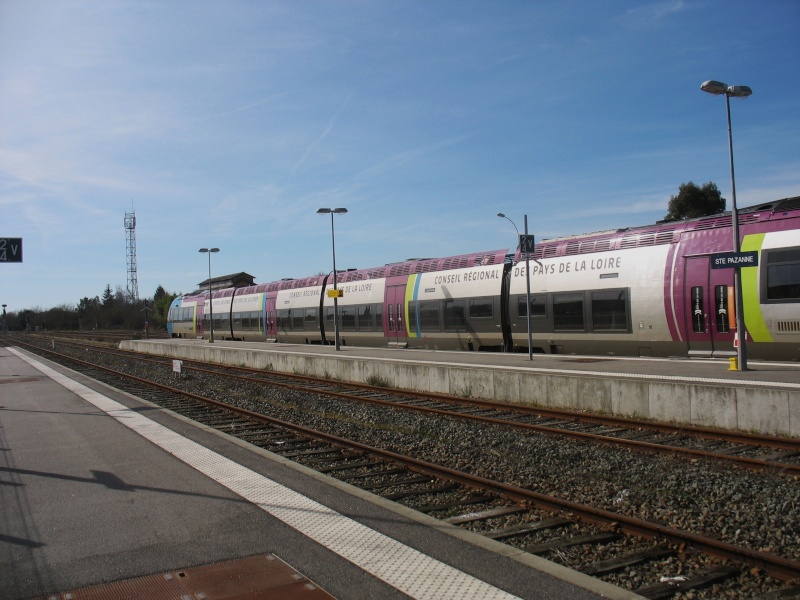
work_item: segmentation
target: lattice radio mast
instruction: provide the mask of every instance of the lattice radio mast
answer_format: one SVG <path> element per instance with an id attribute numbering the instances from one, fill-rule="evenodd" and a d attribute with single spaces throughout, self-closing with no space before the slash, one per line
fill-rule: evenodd
<path id="1" fill-rule="evenodd" d="M 127 270 L 127 291 L 129 298 L 133 301 L 139 301 L 138 287 L 136 253 L 135 229 L 136 223 L 135 212 L 126 213 L 124 223 L 127 235 L 126 242 Z"/>

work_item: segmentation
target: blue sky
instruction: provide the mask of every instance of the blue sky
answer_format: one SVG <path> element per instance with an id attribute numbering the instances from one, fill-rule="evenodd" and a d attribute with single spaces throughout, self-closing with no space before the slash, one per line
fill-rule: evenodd
<path id="1" fill-rule="evenodd" d="M 105 287 L 127 287 L 125 212 L 135 211 L 139 297 L 151 297 L 159 284 L 171 292 L 189 292 L 208 275 L 208 260 L 197 249 L 215 245 L 211 276 L 246 271 L 259 283 L 326 272 L 331 268 L 330 218 L 316 214 L 319 207 L 347 207 L 350 213 L 336 217 L 337 267 L 364 268 L 416 257 L 446 256 L 515 246 L 514 228 L 495 214 L 505 212 L 521 228 L 525 213 L 536 239 L 652 223 L 666 215 L 668 200 L 683 182 L 715 182 L 731 204 L 725 99 L 702 93 L 699 85 L 709 78 L 754 89 L 751 98 L 731 102 L 738 206 L 800 194 L 800 41 L 800 4 L 794 0 L 736 1 L 687 0 L 625 1 L 289 1 L 197 0 L 143 1 L 0 0 L 0 237 L 23 237 L 24 263 L 0 265 L 0 300 L 10 311 L 77 304 L 82 297 L 101 296 Z"/>

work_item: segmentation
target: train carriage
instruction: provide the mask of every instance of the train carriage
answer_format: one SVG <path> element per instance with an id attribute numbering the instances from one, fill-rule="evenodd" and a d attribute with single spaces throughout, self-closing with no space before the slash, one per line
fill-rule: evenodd
<path id="1" fill-rule="evenodd" d="M 526 271 L 525 260 L 519 260 L 511 270 L 508 307 L 512 344 L 516 350 L 527 349 L 527 310 L 530 310 L 533 351 L 545 353 L 597 353 L 600 347 L 604 353 L 649 355 L 679 352 L 679 347 L 668 333 L 663 305 L 663 282 L 669 247 L 664 244 L 647 248 L 619 249 L 530 260 L 530 309 L 527 308 Z"/>
<path id="2" fill-rule="evenodd" d="M 179 296 L 172 301 L 168 314 L 168 321 L 167 328 L 168 332 L 172 337 L 183 338 L 189 338 L 202 337 L 202 329 L 198 330 L 198 303 L 200 306 L 200 313 L 202 316 L 202 304 L 205 299 L 205 296 Z"/>
<path id="3" fill-rule="evenodd" d="M 358 275 L 347 277 L 341 283 L 337 283 L 337 288 L 341 295 L 337 298 L 338 310 L 338 322 L 341 344 L 357 346 L 386 346 L 386 336 L 384 328 L 384 307 L 386 288 L 386 278 L 363 279 Z M 321 328 L 325 343 L 335 343 L 334 298 L 326 293 L 323 298 L 321 321 Z M 334 289 L 330 276 L 326 282 L 326 291 Z"/>
<path id="4" fill-rule="evenodd" d="M 409 347 L 418 348 L 472 350 L 503 350 L 503 334 L 501 318 L 501 293 L 505 264 L 489 265 L 410 275 L 407 283 L 405 308 Z"/>
<path id="5" fill-rule="evenodd" d="M 275 297 L 275 325 L 278 342 L 292 343 L 319 344 L 323 342 L 322 334 L 319 317 L 324 287 L 325 277 L 321 275 L 299 280 L 288 280 L 281 283 Z"/>
<path id="6" fill-rule="evenodd" d="M 239 288 L 234 290 L 230 300 L 229 309 L 230 313 L 228 319 L 229 328 L 220 334 L 226 339 L 249 341 L 259 341 L 265 338 L 265 320 L 264 316 L 265 300 L 265 294 L 252 288 Z M 215 304 L 215 319 L 217 309 Z"/>

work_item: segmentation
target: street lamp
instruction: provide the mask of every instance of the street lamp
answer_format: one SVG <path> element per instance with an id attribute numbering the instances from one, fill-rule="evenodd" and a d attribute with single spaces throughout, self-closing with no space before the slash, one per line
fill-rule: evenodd
<path id="1" fill-rule="evenodd" d="M 524 237 L 519 235 L 519 231 L 515 223 L 503 213 L 498 213 L 497 216 L 508 220 L 514 227 L 517 233 L 520 251 L 524 251 L 526 269 L 525 273 L 526 279 L 526 300 L 527 306 L 526 310 L 527 320 L 528 348 L 528 357 L 531 362 L 533 358 L 532 347 L 532 324 L 530 288 L 530 284 L 528 230 L 527 215 L 524 215 Z"/>
<path id="2" fill-rule="evenodd" d="M 211 254 L 219 252 L 219 248 L 203 248 L 199 249 L 199 253 L 208 253 L 208 280 L 209 298 L 210 320 L 209 318 L 210 326 L 210 343 L 214 343 L 213 314 L 213 307 L 211 283 Z"/>
<path id="3" fill-rule="evenodd" d="M 730 105 L 730 97 L 745 98 L 752 94 L 751 88 L 747 86 L 729 86 L 718 81 L 710 80 L 701 84 L 701 90 L 714 95 L 725 95 L 726 101 L 731 176 L 732 198 L 733 252 L 740 252 L 740 246 L 739 223 L 736 196 Z M 746 333 L 744 321 L 742 284 L 740 267 L 734 267 L 735 306 L 736 316 L 737 355 L 738 369 L 742 371 L 747 371 Z"/>
<path id="4" fill-rule="evenodd" d="M 332 255 L 333 257 L 333 276 L 334 302 L 334 330 L 335 350 L 340 351 L 340 339 L 338 317 L 338 295 L 337 280 L 336 263 L 335 248 L 334 217 L 335 214 L 344 214 L 348 212 L 347 208 L 321 208 L 317 210 L 317 214 L 331 214 Z"/>

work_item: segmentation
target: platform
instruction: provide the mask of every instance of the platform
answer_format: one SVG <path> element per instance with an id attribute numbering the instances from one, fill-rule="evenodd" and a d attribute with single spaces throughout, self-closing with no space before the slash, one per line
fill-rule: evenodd
<path id="1" fill-rule="evenodd" d="M 164 339 L 121 342 L 121 348 L 181 359 L 198 360 L 364 383 L 378 378 L 390 387 L 486 399 L 502 402 L 562 408 L 666 422 L 795 437 L 800 437 L 800 362 L 774 363 L 750 361 L 748 371 L 730 371 L 728 360 L 637 358 L 535 354 L 530 361 L 527 354 L 414 350 L 391 348 L 360 348 L 344 346 L 338 351 L 331 346 L 278 344 L 270 343 Z"/>
<path id="2" fill-rule="evenodd" d="M 637 598 L 633 594 L 399 506 L 183 418 L 15 348 L 0 348 L 0 497 L 3 512 L 0 533 L 0 600 L 18 600 L 35 597 L 80 598 L 84 588 L 146 577 L 165 586 L 181 575 L 199 580 L 194 574 L 229 561 L 271 556 L 287 567 L 301 598 L 373 599 L 448 598 Z M 186 598 L 225 598 L 289 597 L 264 591 L 214 596 L 185 586 Z"/>

